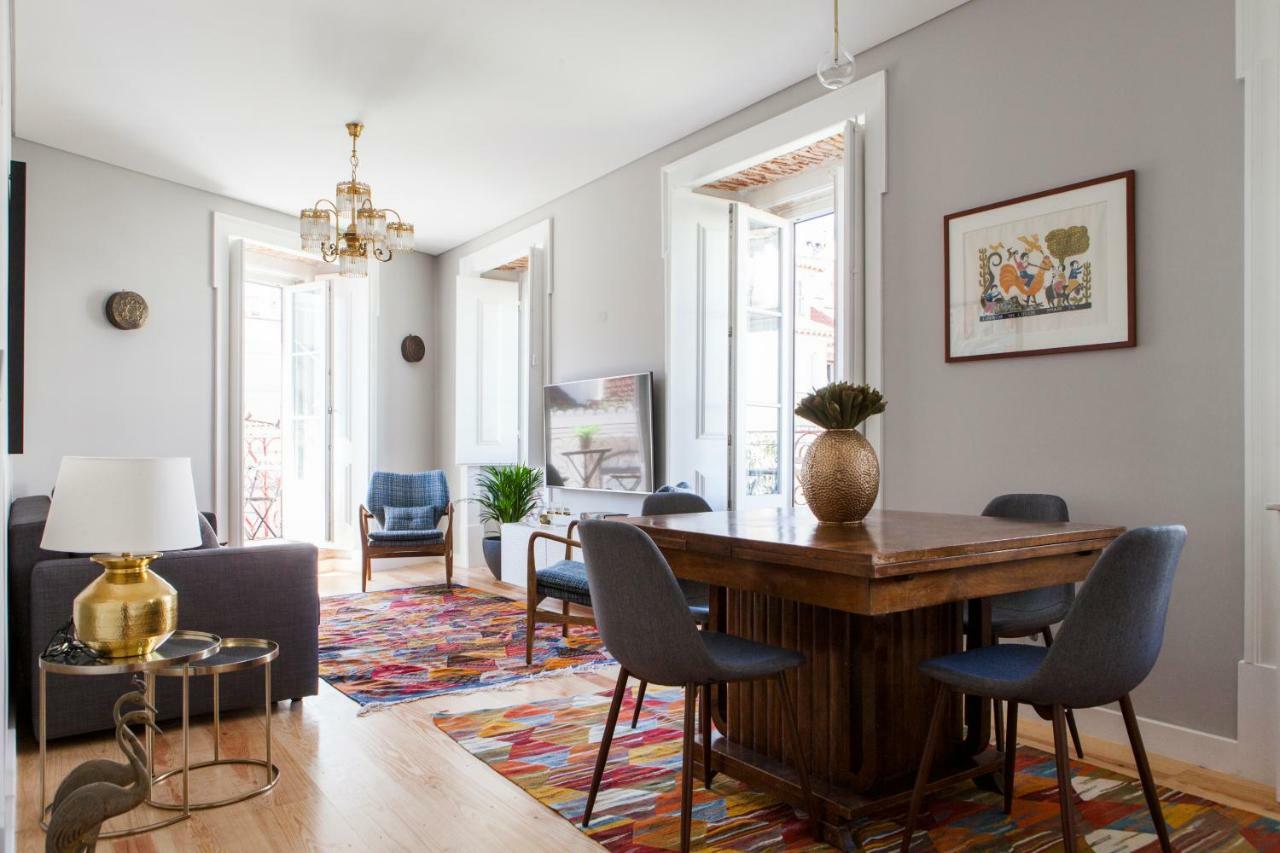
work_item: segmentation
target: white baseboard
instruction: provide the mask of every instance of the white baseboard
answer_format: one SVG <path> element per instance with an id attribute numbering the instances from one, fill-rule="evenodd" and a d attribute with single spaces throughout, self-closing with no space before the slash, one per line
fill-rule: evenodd
<path id="1" fill-rule="evenodd" d="M 1269 785 L 1276 785 L 1276 731 L 1272 721 L 1277 695 L 1276 667 L 1242 662 L 1238 664 L 1238 738 L 1234 739 L 1138 715 L 1145 748 L 1148 752 Z M 1109 706 L 1074 711 L 1081 733 L 1113 743 L 1124 744 L 1128 742 L 1122 717 L 1117 708 Z"/>

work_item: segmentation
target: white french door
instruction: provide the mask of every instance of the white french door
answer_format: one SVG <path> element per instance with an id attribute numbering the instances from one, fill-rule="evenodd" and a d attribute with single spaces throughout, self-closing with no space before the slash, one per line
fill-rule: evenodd
<path id="1" fill-rule="evenodd" d="M 792 506 L 793 433 L 792 402 L 794 397 L 793 380 L 794 229 L 790 221 L 736 202 L 730 209 L 731 259 L 730 292 L 734 321 L 731 329 L 733 384 L 731 467 L 733 509 Z"/>
<path id="2" fill-rule="evenodd" d="M 288 275 L 269 268 L 249 268 L 241 282 L 243 291 L 240 343 L 241 438 L 239 542 L 287 539 L 348 548 L 355 544 L 356 508 L 369 477 L 371 353 L 369 285 L 367 279 L 341 278 L 332 274 Z"/>

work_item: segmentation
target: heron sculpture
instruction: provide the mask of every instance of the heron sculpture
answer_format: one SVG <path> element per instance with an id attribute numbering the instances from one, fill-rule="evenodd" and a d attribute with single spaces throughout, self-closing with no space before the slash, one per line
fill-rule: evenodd
<path id="1" fill-rule="evenodd" d="M 128 761 L 127 766 L 115 762 L 96 760 L 76 768 L 75 773 L 92 764 L 98 771 L 96 780 L 91 781 L 81 775 L 82 784 L 64 793 L 65 781 L 59 789 L 60 802 L 56 800 L 46 839 L 46 853 L 90 853 L 95 849 L 102 824 L 111 818 L 129 812 L 143 802 L 150 794 L 151 780 L 145 747 L 129 726 L 133 724 L 141 724 L 157 730 L 150 710 L 135 710 L 123 715 L 117 725 L 117 740 Z M 121 766 L 129 768 L 127 780 L 120 770 Z"/>
<path id="2" fill-rule="evenodd" d="M 127 785 L 132 781 L 134 772 L 130 762 L 120 762 L 108 759 L 94 759 L 85 762 L 72 769 L 58 786 L 51 805 L 51 810 L 56 811 L 60 804 L 74 791 L 92 782 L 109 782 L 119 785 Z M 113 708 L 113 717 L 117 728 L 116 741 L 127 759 L 129 754 L 122 733 L 128 729 L 122 727 L 122 709 L 129 704 L 141 705 L 150 715 L 150 719 L 144 721 L 133 718 L 160 732 L 152 721 L 157 710 L 147 700 L 144 692 L 132 691 L 119 696 Z"/>

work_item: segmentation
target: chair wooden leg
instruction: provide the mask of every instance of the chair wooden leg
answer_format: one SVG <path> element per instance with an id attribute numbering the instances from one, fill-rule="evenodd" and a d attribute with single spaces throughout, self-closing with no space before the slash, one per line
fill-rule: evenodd
<path id="1" fill-rule="evenodd" d="M 446 547 L 444 557 L 445 561 L 446 581 L 446 588 L 452 588 L 453 567 L 453 558 L 452 547 Z"/>
<path id="2" fill-rule="evenodd" d="M 699 706 L 700 718 L 699 716 L 702 744 L 703 780 L 705 789 L 710 791 L 715 773 L 712 766 L 711 729 L 711 694 L 710 683 L 701 686 L 701 694 Z"/>
<path id="3" fill-rule="evenodd" d="M 909 851 L 925 789 L 932 767 L 933 757 L 944 716 L 948 691 L 943 685 L 938 684 L 935 703 L 916 780 L 913 789 L 901 846 L 902 853 Z"/>
<path id="4" fill-rule="evenodd" d="M 1172 849 L 1157 790 L 1147 757 L 1136 717 L 1130 697 L 1126 695 L 1119 700 L 1120 707 L 1142 785 L 1144 794 L 1159 840 L 1161 850 L 1167 853 Z"/>
<path id="5" fill-rule="evenodd" d="M 562 615 L 567 618 L 569 616 L 570 604 L 566 599 L 562 603 Z M 569 630 L 569 623 L 566 621 L 562 623 L 561 628 L 562 637 L 567 638 Z"/>
<path id="6" fill-rule="evenodd" d="M 1068 708 L 1066 712 L 1067 723 L 1077 758 L 1083 760 L 1085 757 L 1083 750 L 1082 743 L 1075 718 L 1072 709 Z M 1053 635 L 1050 627 L 1046 626 L 1042 631 L 1042 636 L 1045 647 L 1047 648 L 1051 646 L 1053 641 Z"/>
<path id="7" fill-rule="evenodd" d="M 1004 742 L 1006 746 L 1004 763 L 1004 814 L 1011 815 L 1013 798 L 1016 757 L 1018 703 L 1011 700 L 1008 704 L 1007 729 L 1005 733 Z M 1002 703 L 997 702 L 997 706 Z"/>
<path id="8" fill-rule="evenodd" d="M 681 852 L 686 853 L 690 850 L 692 811 L 694 725 L 697 694 L 697 684 L 688 684 L 685 688 L 683 758 L 681 780 L 681 805 L 680 824 Z"/>
<path id="9" fill-rule="evenodd" d="M 636 728 L 641 711 L 647 685 L 647 681 L 641 680 L 638 688 L 631 726 L 632 729 Z"/>
<path id="10" fill-rule="evenodd" d="M 604 769 L 606 765 L 614 731 L 626 688 L 628 673 L 624 668 L 620 668 L 605 727 L 600 745 L 581 825 L 587 828 L 595 804 Z"/>
<path id="11" fill-rule="evenodd" d="M 1004 731 L 1005 726 L 1004 719 L 1004 703 L 1000 700 L 992 700 L 994 715 L 994 725 L 995 747 L 997 751 L 1005 752 L 1004 742 L 1005 744 Z"/>
<path id="12" fill-rule="evenodd" d="M 802 792 L 805 800 L 811 830 L 817 839 L 818 825 L 821 810 L 812 792 L 804 746 L 798 727 L 796 712 L 787 683 L 785 672 L 779 672 L 776 677 L 782 705 L 787 722 L 794 762 L 799 773 Z"/>
<path id="13" fill-rule="evenodd" d="M 532 665 L 533 651 L 535 635 L 537 602 L 534 598 L 531 590 L 527 599 L 526 628 L 526 665 Z"/>
<path id="14" fill-rule="evenodd" d="M 371 559 L 366 555 L 362 555 L 361 580 L 361 586 L 362 592 L 367 592 L 367 585 L 371 578 Z"/>
<path id="15" fill-rule="evenodd" d="M 1070 757 L 1067 744 L 1067 734 L 1064 708 L 1060 704 L 1052 707 L 1055 756 L 1059 794 L 1064 850 L 1073 852 L 1076 848 L 1075 842 L 1073 789 L 1071 782 Z"/>

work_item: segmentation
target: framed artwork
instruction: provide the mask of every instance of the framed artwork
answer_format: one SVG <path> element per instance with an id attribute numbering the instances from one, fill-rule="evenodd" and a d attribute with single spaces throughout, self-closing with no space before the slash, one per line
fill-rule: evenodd
<path id="1" fill-rule="evenodd" d="M 946 362 L 957 362 L 1136 346 L 1134 194 L 1135 172 L 1129 171 L 951 214 L 944 218 Z"/>

